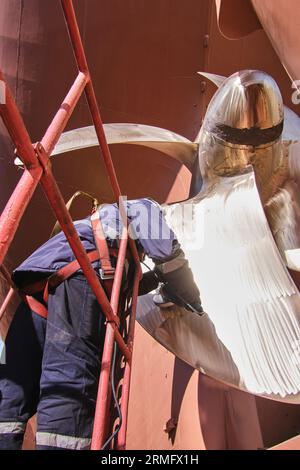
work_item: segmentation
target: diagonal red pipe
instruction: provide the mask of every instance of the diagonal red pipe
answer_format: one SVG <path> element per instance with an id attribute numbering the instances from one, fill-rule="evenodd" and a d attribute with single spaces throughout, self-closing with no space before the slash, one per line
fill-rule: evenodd
<path id="1" fill-rule="evenodd" d="M 114 194 L 116 201 L 119 201 L 119 208 L 125 226 L 127 220 L 126 211 L 121 198 L 121 192 L 110 152 L 106 139 L 103 127 L 103 125 L 92 82 L 90 79 L 86 86 L 85 91 L 86 96 L 99 142 L 107 172 Z M 79 71 L 80 71 L 90 76 L 90 75 L 78 26 L 72 0 L 61 0 L 62 7 L 64 12 L 65 18 Z M 140 270 L 140 263 L 135 241 L 129 238 L 129 245 L 136 264 Z"/>
<path id="2" fill-rule="evenodd" d="M 23 214 L 40 179 L 40 181 L 47 198 L 86 277 L 91 286 L 102 309 L 109 321 L 115 322 L 115 317 L 106 295 L 88 258 L 75 228 L 60 191 L 52 175 L 50 161 L 47 153 L 42 144 L 38 144 L 34 150 L 24 123 L 15 103 L 9 88 L 6 83 L 6 103 L 0 106 L 0 114 L 17 148 L 18 153 L 26 168 L 24 173 L 0 219 L 0 263 L 3 261 Z M 53 148 L 70 117 L 77 102 L 82 93 L 87 79 L 83 74 L 79 74 L 49 127 L 42 141 L 50 152 Z M 115 338 L 128 361 L 131 355 L 120 333 L 114 324 Z M 0 79 L 4 77 L 0 74 Z"/>

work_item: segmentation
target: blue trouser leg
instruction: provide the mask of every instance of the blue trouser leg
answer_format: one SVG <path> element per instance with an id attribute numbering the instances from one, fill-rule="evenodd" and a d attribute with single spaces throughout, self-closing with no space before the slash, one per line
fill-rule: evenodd
<path id="1" fill-rule="evenodd" d="M 39 383 L 41 371 L 42 353 L 45 338 L 46 324 L 46 320 L 34 313 L 23 302 L 19 305 L 11 324 L 6 339 L 6 364 L 0 366 L 0 449 L 13 450 L 21 449 L 25 429 L 27 421 L 36 411 L 39 395 Z"/>
<path id="2" fill-rule="evenodd" d="M 83 275 L 78 274 L 57 287 L 54 293 L 49 295 L 47 328 L 42 367 L 40 386 L 41 393 L 37 412 L 37 449 L 88 449 L 90 445 L 95 407 L 105 329 L 104 324 L 104 316 L 89 285 Z"/>
<path id="3" fill-rule="evenodd" d="M 59 286 L 49 296 L 47 321 L 28 309 L 24 303 L 20 304 L 10 327 L 6 340 L 6 365 L 0 365 L 0 449 L 20 449 L 26 424 L 29 418 L 38 410 L 37 421 L 38 425 L 37 449 L 84 449 L 89 448 L 91 437 L 104 337 L 105 332 L 103 315 L 96 299 L 83 275 L 78 274 Z"/>

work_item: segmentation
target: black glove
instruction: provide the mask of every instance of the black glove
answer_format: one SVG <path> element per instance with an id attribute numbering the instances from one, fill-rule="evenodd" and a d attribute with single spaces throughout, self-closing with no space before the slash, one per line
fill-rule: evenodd
<path id="1" fill-rule="evenodd" d="M 185 305 L 185 308 L 190 311 L 194 312 L 200 315 L 203 315 L 205 313 L 201 304 L 201 302 L 196 302 L 196 303 Z"/>
<path id="2" fill-rule="evenodd" d="M 159 283 L 158 277 L 157 276 L 154 271 L 149 271 L 145 273 L 144 273 L 142 278 L 139 284 L 139 290 L 138 294 L 139 296 L 144 295 L 154 290 L 158 287 Z"/>
<path id="3" fill-rule="evenodd" d="M 177 269 L 167 273 L 163 274 L 164 283 L 166 284 L 166 288 L 168 292 L 168 296 L 176 297 L 181 298 L 187 303 L 191 305 L 201 303 L 200 292 L 196 284 L 195 284 L 192 272 L 188 265 L 188 261 L 183 266 Z"/>
<path id="4" fill-rule="evenodd" d="M 180 307 L 182 307 L 189 311 L 194 312 L 200 315 L 201 315 L 205 312 L 204 311 L 202 307 L 200 297 L 198 297 L 198 300 L 192 302 L 188 302 L 186 297 L 181 296 L 173 290 L 169 283 L 163 285 L 162 290 L 162 294 L 168 299 L 173 302 Z"/>

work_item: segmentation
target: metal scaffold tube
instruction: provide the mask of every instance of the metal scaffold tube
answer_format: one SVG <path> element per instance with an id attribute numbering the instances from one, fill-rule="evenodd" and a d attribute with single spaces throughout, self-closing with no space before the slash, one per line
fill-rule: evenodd
<path id="1" fill-rule="evenodd" d="M 85 92 L 95 128 L 107 172 L 115 198 L 119 203 L 119 209 L 124 223 L 126 219 L 126 211 L 122 203 L 121 192 L 105 135 L 102 121 L 92 82 L 90 79 L 85 88 Z M 79 71 L 80 71 L 90 76 L 90 75 L 78 26 L 72 0 L 61 0 L 65 18 Z M 129 238 L 129 245 L 135 261 L 138 267 L 140 266 L 138 254 L 136 246 L 133 240 Z"/>

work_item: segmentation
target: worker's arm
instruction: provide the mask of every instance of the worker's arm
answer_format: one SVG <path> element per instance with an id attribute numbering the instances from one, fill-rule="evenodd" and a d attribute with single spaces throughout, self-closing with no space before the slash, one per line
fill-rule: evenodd
<path id="1" fill-rule="evenodd" d="M 191 305 L 201 303 L 200 298 L 200 292 L 194 280 L 193 275 L 186 258 L 178 243 L 171 257 L 162 263 L 156 261 L 154 272 L 161 280 L 165 285 L 164 290 L 167 294 L 169 298 L 181 306 L 183 301 Z"/>
<path id="2" fill-rule="evenodd" d="M 139 240 L 144 250 L 145 254 L 151 258 L 155 264 L 155 269 L 145 274 L 141 283 L 140 295 L 148 292 L 154 289 L 158 286 L 158 281 L 165 284 L 165 288 L 169 298 L 172 298 L 173 302 L 181 306 L 185 303 L 198 306 L 201 305 L 200 294 L 199 290 L 194 281 L 193 275 L 183 251 L 174 233 L 168 225 L 159 206 L 152 202 L 151 211 L 152 215 L 151 222 L 159 225 L 159 232 L 150 227 L 150 232 L 148 223 L 146 232 L 145 224 L 141 230 L 140 228 Z M 154 237 L 153 234 L 158 233 L 159 237 Z M 148 236 L 151 231 L 152 236 Z"/>

